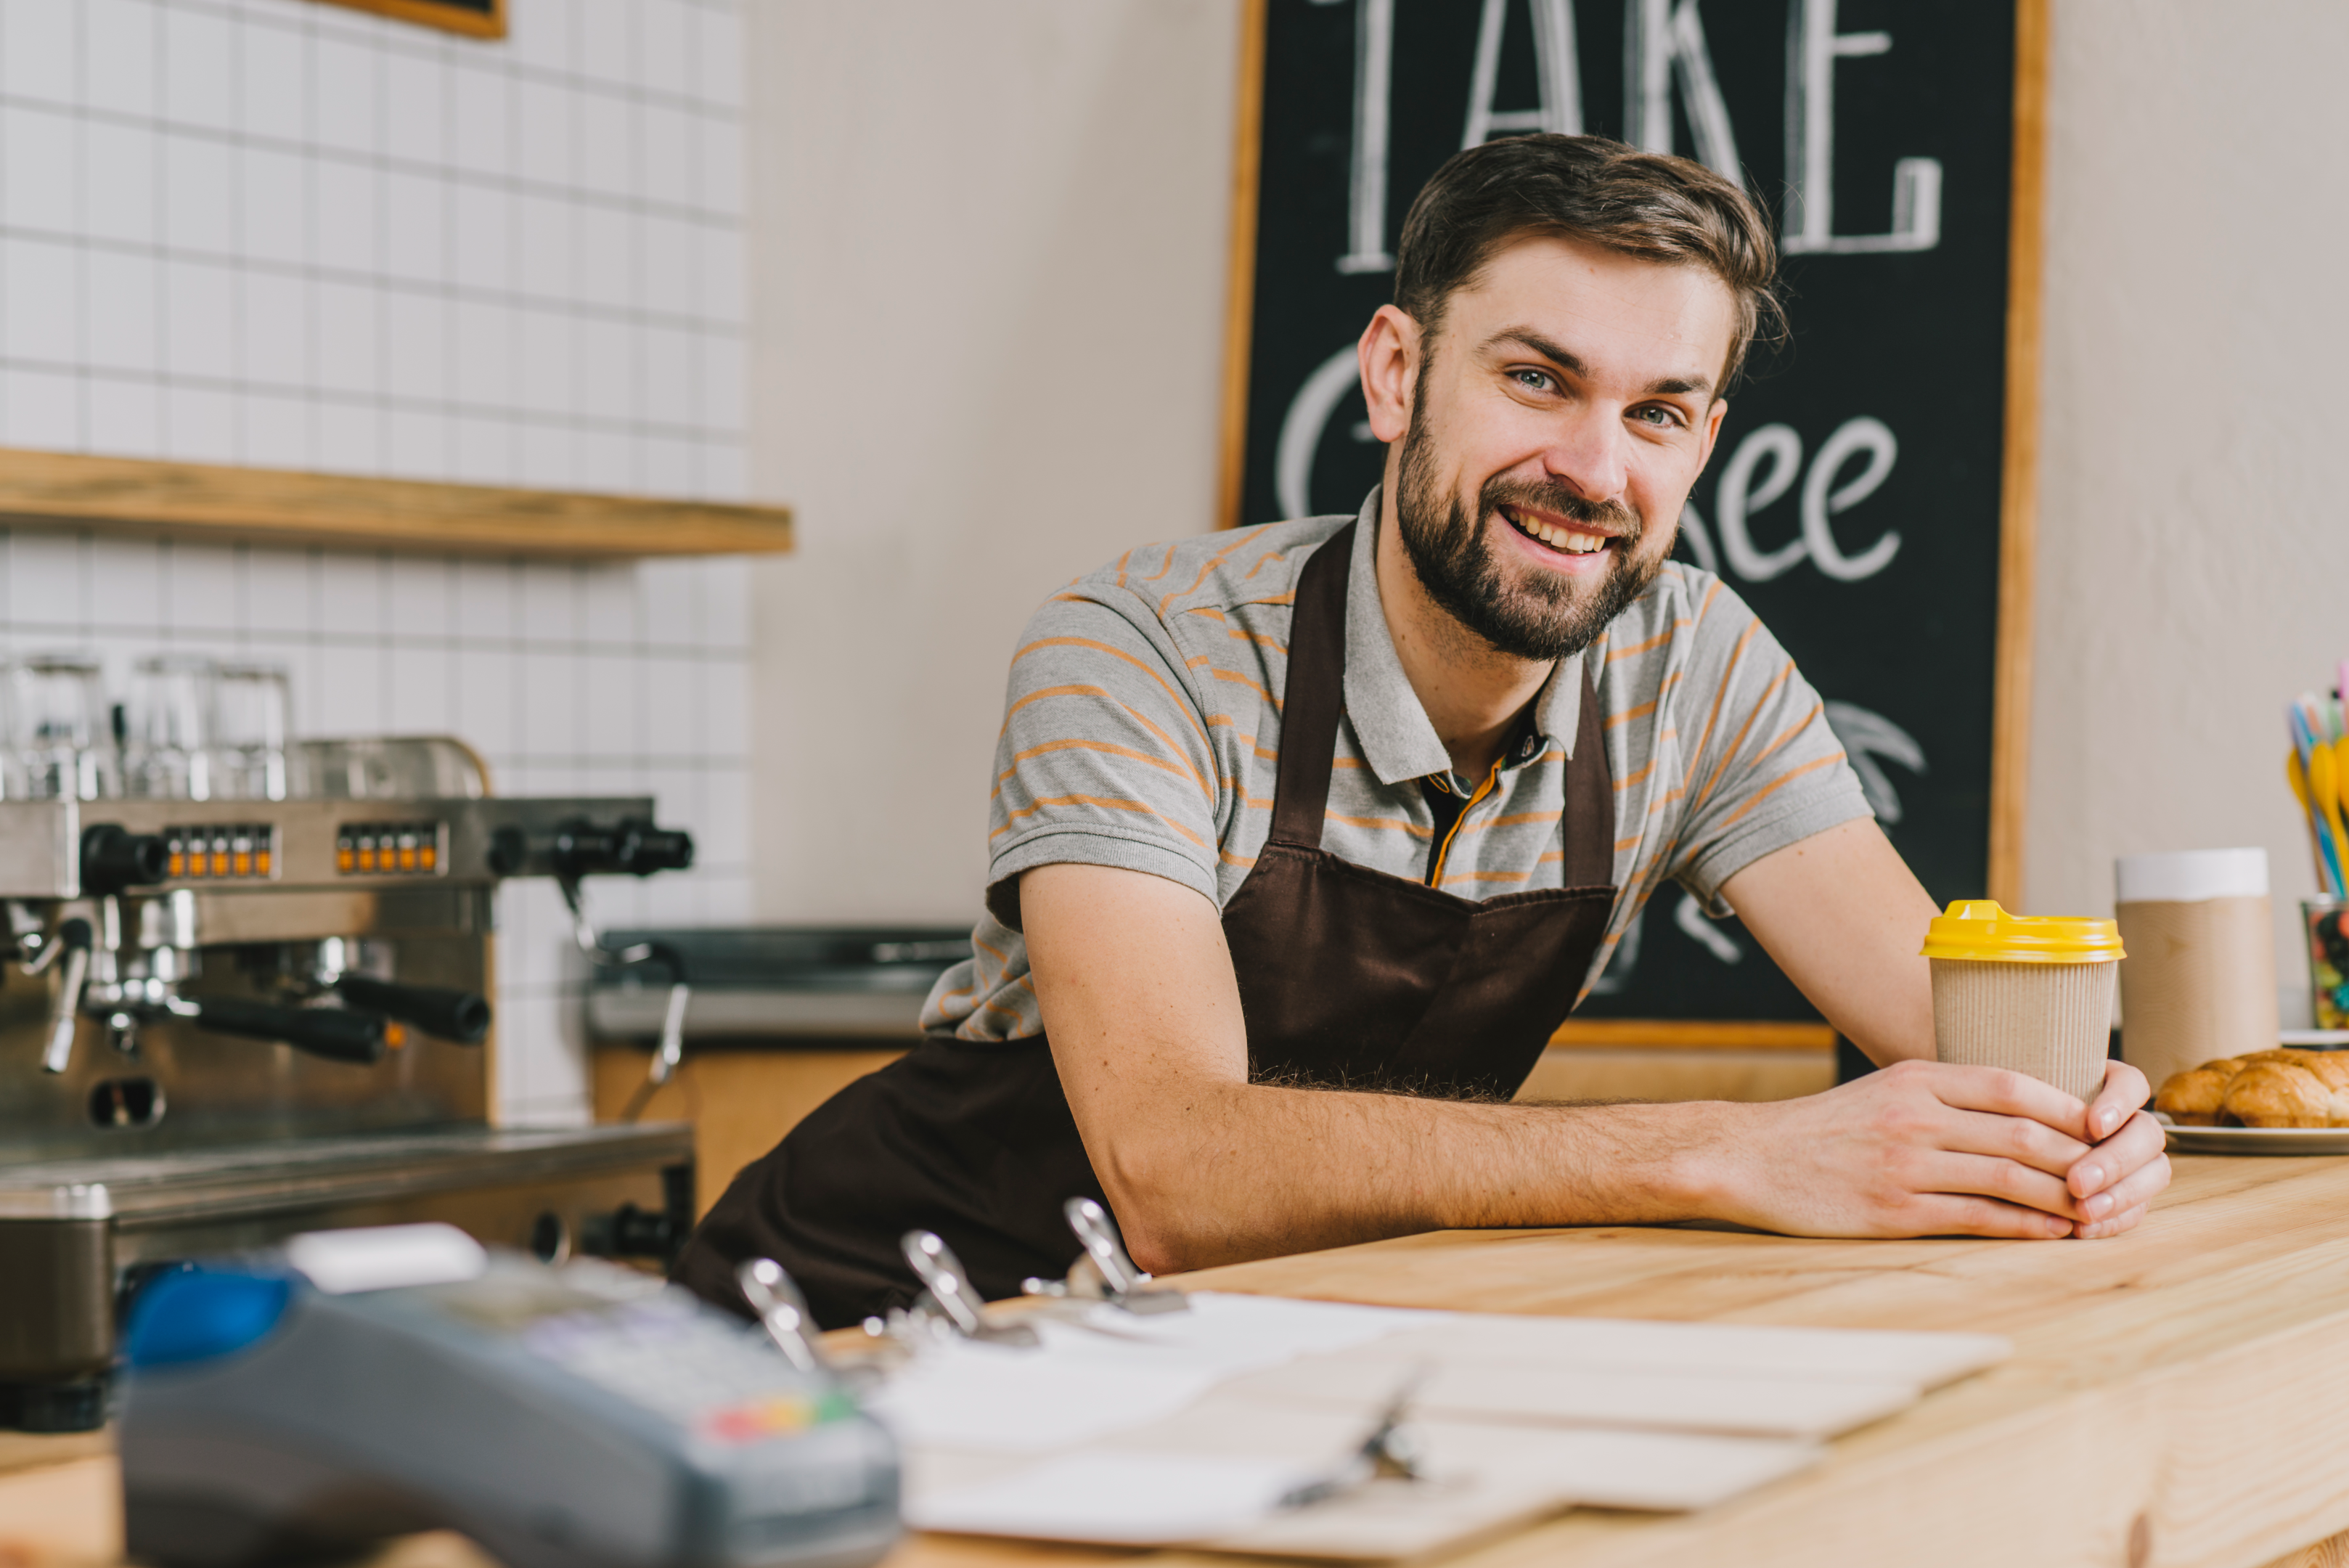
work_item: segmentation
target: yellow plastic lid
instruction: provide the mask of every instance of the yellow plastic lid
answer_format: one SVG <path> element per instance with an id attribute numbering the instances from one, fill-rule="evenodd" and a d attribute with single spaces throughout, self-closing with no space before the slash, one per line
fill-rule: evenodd
<path id="1" fill-rule="evenodd" d="M 2126 957 L 2116 920 L 2084 918 L 2036 918 L 2009 914 L 1996 901 L 1956 900 L 1930 922 L 1922 954 L 1930 959 L 2048 963 L 2113 962 Z"/>

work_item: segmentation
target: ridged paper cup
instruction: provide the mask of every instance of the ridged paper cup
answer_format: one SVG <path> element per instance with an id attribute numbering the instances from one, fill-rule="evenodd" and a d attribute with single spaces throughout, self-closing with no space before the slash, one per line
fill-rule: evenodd
<path id="1" fill-rule="evenodd" d="M 2085 919 L 2039 919 L 2009 915 L 1994 901 L 1956 902 L 1932 922 L 1923 951 L 1930 961 L 1937 1058 L 1943 1063 L 2005 1067 L 2040 1079 L 2085 1102 L 2103 1084 L 2106 1067 L 2117 961 L 2125 956 L 2114 921 Z"/>

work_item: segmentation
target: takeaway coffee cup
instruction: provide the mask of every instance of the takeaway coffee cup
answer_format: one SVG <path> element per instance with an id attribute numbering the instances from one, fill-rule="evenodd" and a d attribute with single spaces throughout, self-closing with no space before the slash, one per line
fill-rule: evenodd
<path id="1" fill-rule="evenodd" d="M 2276 1048 L 2280 1025 L 2266 850 L 2249 847 L 2124 857 L 2116 863 L 2116 924 L 2133 959 L 2122 971 L 2123 1054 L 2158 1087 L 2171 1075 L 2209 1060 Z"/>
<path id="2" fill-rule="evenodd" d="M 2108 1054 L 2115 971 L 2124 953 L 2118 929 L 2109 919 L 2011 916 L 1994 900 L 1956 901 L 1931 921 L 1922 954 L 1930 960 L 1937 1056 L 1943 1063 L 1999 1066 L 2028 1074 L 2086 1101 L 2103 1083 Z"/>

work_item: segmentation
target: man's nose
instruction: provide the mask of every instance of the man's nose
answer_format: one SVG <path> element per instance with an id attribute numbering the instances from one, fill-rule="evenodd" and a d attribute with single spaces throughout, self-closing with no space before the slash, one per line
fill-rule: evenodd
<path id="1" fill-rule="evenodd" d="M 1601 504 L 1619 499 L 1628 481 L 1628 452 L 1626 436 L 1616 410 L 1588 408 L 1576 410 L 1541 454 L 1546 472 L 1562 481 L 1586 501 Z"/>

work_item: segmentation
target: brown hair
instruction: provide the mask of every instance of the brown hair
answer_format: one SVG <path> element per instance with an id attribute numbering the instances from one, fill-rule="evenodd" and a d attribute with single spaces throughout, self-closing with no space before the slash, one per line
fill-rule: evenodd
<path id="1" fill-rule="evenodd" d="M 1445 162 L 1421 191 L 1405 219 L 1398 249 L 1394 303 L 1433 337 L 1453 292 L 1473 286 L 1488 261 L 1510 241 L 1536 234 L 1582 240 L 1622 254 L 1663 265 L 1702 266 L 1730 288 L 1739 313 L 1721 389 L 1729 389 L 1757 337 L 1775 343 L 1785 334 L 1785 317 L 1775 289 L 1775 249 L 1767 221 L 1740 187 L 1693 160 L 1641 151 L 1607 138 L 1540 134 L 1497 140 L 1464 150 Z"/>

